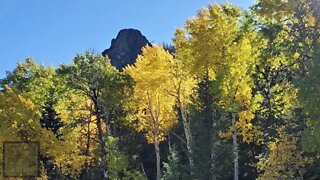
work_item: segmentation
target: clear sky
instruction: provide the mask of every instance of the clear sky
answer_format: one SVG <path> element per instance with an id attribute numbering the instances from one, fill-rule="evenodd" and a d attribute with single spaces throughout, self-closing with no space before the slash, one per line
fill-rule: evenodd
<path id="1" fill-rule="evenodd" d="M 253 4 L 255 0 L 231 0 L 227 1 L 223 0 L 0 0 L 0 78 L 4 77 L 6 71 L 11 71 L 15 66 L 18 61 L 22 61 L 27 57 L 33 57 L 39 63 L 56 66 L 62 63 L 70 63 L 75 54 L 87 50 L 93 50 L 101 52 L 110 46 L 111 39 L 115 37 L 118 31 L 124 28 L 132 28 L 139 29 L 147 38 L 150 42 L 159 43 L 170 43 L 176 28 L 183 27 L 185 20 L 189 17 L 196 15 L 197 10 L 207 6 L 208 4 L 226 2 L 237 4 L 243 8 L 247 8 Z"/>

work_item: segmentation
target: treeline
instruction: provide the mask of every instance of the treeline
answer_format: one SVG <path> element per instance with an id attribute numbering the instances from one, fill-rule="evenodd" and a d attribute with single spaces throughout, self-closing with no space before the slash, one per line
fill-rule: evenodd
<path id="1" fill-rule="evenodd" d="M 200 10 L 196 16 L 186 21 L 184 28 L 177 29 L 174 35 L 173 47 L 157 45 L 143 47 L 143 54 L 138 57 L 135 64 L 119 70 L 112 66 L 108 58 L 89 52 L 77 55 L 69 65 L 62 65 L 56 68 L 37 65 L 31 58 L 20 64 L 1 81 L 0 90 L 0 140 L 40 141 L 41 178 L 48 179 L 166 179 L 170 180 L 191 179 L 320 179 L 320 173 L 320 23 L 320 4 L 318 0 L 260 0 L 247 11 L 230 4 L 216 4 Z"/>

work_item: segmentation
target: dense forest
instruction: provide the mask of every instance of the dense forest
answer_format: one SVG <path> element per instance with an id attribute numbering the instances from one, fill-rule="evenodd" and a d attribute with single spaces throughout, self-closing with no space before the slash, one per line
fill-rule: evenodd
<path id="1" fill-rule="evenodd" d="M 232 4 L 215 4 L 209 5 L 187 20 L 184 27 L 175 31 L 172 45 L 160 45 L 154 44 L 145 46 L 133 65 L 128 65 L 120 70 L 113 66 L 108 57 L 89 51 L 77 54 L 70 64 L 64 64 L 54 68 L 35 63 L 31 57 L 20 63 L 0 81 L 0 141 L 38 141 L 40 145 L 40 176 L 33 179 L 149 179 L 164 180 L 255 179 L 267 180 L 278 179 L 320 179 L 320 4 L 319 0 L 258 0 L 256 4 L 246 11 Z M 0 148 L 0 161 L 3 161 L 3 152 Z M 0 168 L 1 175 L 4 168 Z"/>

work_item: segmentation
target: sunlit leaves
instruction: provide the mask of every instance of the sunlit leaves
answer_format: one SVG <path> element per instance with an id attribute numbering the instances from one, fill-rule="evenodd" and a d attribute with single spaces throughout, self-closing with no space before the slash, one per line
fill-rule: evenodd
<path id="1" fill-rule="evenodd" d="M 189 55 L 187 62 L 189 63 L 190 71 L 198 77 L 202 77 L 207 74 L 210 79 L 215 79 L 218 70 L 223 67 L 223 60 L 227 50 L 228 52 L 228 47 L 232 44 L 235 38 L 238 27 L 240 12 L 236 7 L 231 5 L 226 4 L 224 5 L 218 5 L 208 6 L 208 8 L 199 11 L 197 17 L 187 20 L 185 30 L 177 30 L 176 35 L 177 47 L 181 46 L 185 46 L 186 50 L 182 50 L 184 53 Z"/>
<path id="2" fill-rule="evenodd" d="M 78 144 L 73 133 L 64 133 L 64 141 L 57 139 L 55 135 L 51 131 L 41 127 L 39 120 L 40 118 L 40 113 L 38 107 L 29 99 L 24 96 L 17 93 L 9 87 L 6 87 L 5 92 L 0 92 L 0 109 L 1 129 L 0 133 L 1 139 L 6 141 L 10 140 L 19 141 L 40 141 L 40 154 L 54 159 L 54 161 L 62 171 L 75 176 L 79 173 L 83 163 L 83 158 L 77 148 Z"/>
<path id="3" fill-rule="evenodd" d="M 174 88 L 171 77 L 171 68 L 173 61 L 173 57 L 161 47 L 155 45 L 151 47 L 148 46 L 143 48 L 143 54 L 137 58 L 136 64 L 125 68 L 125 72 L 131 76 L 135 82 L 134 89 L 134 96 L 137 102 L 138 111 L 136 115 L 138 120 L 137 129 L 139 131 L 145 132 L 149 143 L 159 143 L 165 139 L 167 133 L 173 126 L 176 122 L 176 115 L 173 107 L 175 103 L 175 99 L 168 93 L 174 92 Z"/>
<path id="4" fill-rule="evenodd" d="M 306 164 L 311 161 L 304 157 L 303 157 L 301 152 L 297 148 L 297 139 L 292 137 L 286 132 L 285 127 L 280 127 L 277 131 L 279 137 L 272 142 L 268 143 L 268 147 L 270 154 L 267 159 L 261 159 L 257 165 L 258 169 L 262 172 L 258 179 L 289 179 L 303 179 L 303 169 Z"/>

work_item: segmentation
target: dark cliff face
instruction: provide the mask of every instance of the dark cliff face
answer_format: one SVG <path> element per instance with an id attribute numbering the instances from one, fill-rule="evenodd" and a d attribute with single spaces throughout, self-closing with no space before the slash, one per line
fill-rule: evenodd
<path id="1" fill-rule="evenodd" d="M 108 55 L 108 56 L 111 60 L 112 65 L 121 70 L 124 67 L 129 64 L 134 64 L 135 61 L 138 55 L 141 54 L 142 50 L 140 49 L 146 45 L 150 45 L 149 41 L 147 40 L 145 36 L 143 36 L 139 30 L 131 29 L 122 29 L 118 34 L 116 38 L 111 41 L 111 47 L 102 52 L 103 57 L 104 56 Z"/>

